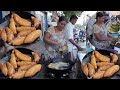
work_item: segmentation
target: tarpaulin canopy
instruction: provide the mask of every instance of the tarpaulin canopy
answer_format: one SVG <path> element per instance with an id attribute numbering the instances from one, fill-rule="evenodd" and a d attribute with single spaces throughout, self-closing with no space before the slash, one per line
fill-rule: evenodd
<path id="1" fill-rule="evenodd" d="M 110 11 L 109 12 L 113 14 L 111 15 L 120 15 L 120 11 Z"/>

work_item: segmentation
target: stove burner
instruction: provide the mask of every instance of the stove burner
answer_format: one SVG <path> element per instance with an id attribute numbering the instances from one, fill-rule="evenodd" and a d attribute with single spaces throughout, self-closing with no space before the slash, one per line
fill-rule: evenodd
<path id="1" fill-rule="evenodd" d="M 56 79 L 65 79 L 69 78 L 69 73 L 62 74 L 60 75 L 56 75 L 52 73 L 48 73 L 45 75 L 49 78 Z"/>
<path id="2" fill-rule="evenodd" d="M 71 69 L 64 71 L 56 71 L 49 69 L 47 69 L 46 74 L 47 77 L 53 79 L 67 79 L 68 78 L 69 80 L 70 77 L 71 72 L 72 74 L 72 69 Z"/>

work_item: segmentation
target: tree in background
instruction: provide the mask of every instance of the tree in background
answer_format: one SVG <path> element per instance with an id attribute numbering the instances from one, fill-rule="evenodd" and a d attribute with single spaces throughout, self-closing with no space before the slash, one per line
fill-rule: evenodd
<path id="1" fill-rule="evenodd" d="M 77 24 L 75 26 L 76 29 L 80 30 L 82 26 L 83 25 Z"/>
<path id="2" fill-rule="evenodd" d="M 67 20 L 69 20 L 70 16 L 73 15 L 73 14 L 78 16 L 79 17 L 81 15 L 82 11 L 63 11 L 63 13 L 64 13 Z"/>

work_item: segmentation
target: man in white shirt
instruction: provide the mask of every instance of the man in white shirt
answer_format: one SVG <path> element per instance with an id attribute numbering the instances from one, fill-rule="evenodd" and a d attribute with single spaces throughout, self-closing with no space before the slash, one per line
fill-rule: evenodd
<path id="1" fill-rule="evenodd" d="M 76 44 L 74 40 L 74 36 L 73 32 L 74 26 L 78 18 L 76 15 L 72 15 L 70 18 L 70 22 L 66 24 L 65 28 L 65 32 L 67 40 L 68 40 L 67 43 L 68 47 L 68 51 L 71 52 L 73 51 L 73 46 L 75 46 L 79 49 L 77 50 L 82 50 L 82 48 L 78 45 Z"/>

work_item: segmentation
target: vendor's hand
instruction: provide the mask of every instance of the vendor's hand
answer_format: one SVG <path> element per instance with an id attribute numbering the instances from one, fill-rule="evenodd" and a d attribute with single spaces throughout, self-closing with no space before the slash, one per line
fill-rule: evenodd
<path id="1" fill-rule="evenodd" d="M 57 45 L 60 47 L 62 47 L 62 44 L 58 43 Z"/>
<path id="2" fill-rule="evenodd" d="M 116 38 L 111 38 L 115 41 L 118 41 L 120 39 Z"/>
<path id="3" fill-rule="evenodd" d="M 114 38 L 110 38 L 110 41 L 114 40 L 112 39 Z"/>
<path id="4" fill-rule="evenodd" d="M 107 41 L 112 41 L 112 38 L 107 38 Z"/>
<path id="5" fill-rule="evenodd" d="M 79 47 L 77 47 L 78 49 L 78 51 L 83 51 L 83 48 Z"/>

